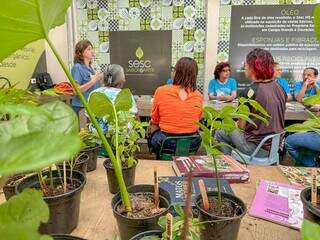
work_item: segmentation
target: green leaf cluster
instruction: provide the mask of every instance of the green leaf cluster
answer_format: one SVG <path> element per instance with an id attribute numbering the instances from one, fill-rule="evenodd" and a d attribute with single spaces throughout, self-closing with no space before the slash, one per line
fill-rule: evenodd
<path id="1" fill-rule="evenodd" d="M 38 231 L 41 222 L 46 223 L 49 219 L 49 211 L 48 207 L 44 201 L 42 197 L 42 192 L 31 189 L 26 189 L 20 194 L 13 197 L 8 201 L 0 205 L 0 233 L 1 239 L 19 240 L 23 239 L 28 240 L 49 240 L 53 238 L 45 235 L 41 236 Z"/>
<path id="2" fill-rule="evenodd" d="M 173 218 L 172 233 L 172 240 L 180 240 L 181 238 L 181 232 L 183 227 L 184 219 L 184 212 L 181 206 L 182 205 L 174 205 L 174 209 L 177 214 L 178 215 Z M 192 216 L 189 220 L 189 229 L 187 234 L 188 238 L 188 239 L 195 240 L 199 240 L 200 238 L 200 226 L 198 218 L 193 218 Z M 167 239 L 166 236 L 166 216 L 159 217 L 158 224 L 164 231 L 161 239 Z M 158 238 L 153 238 L 156 239 L 160 239 Z"/>
<path id="3" fill-rule="evenodd" d="M 285 131 L 290 132 L 306 132 L 311 131 L 316 132 L 320 134 L 320 117 L 316 115 L 309 111 L 307 111 L 309 115 L 309 119 L 302 123 L 293 124 L 285 128 Z"/>

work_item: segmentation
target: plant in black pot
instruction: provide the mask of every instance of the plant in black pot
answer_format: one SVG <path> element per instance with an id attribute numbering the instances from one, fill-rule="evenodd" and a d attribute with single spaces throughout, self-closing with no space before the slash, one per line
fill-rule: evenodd
<path id="1" fill-rule="evenodd" d="M 86 182 L 84 174 L 73 170 L 75 164 L 75 160 L 71 160 L 70 169 L 67 171 L 65 162 L 63 169 L 52 170 L 51 164 L 46 171 L 37 170 L 38 174 L 27 177 L 20 182 L 16 187 L 16 191 L 20 193 L 27 188 L 34 188 L 42 190 L 44 199 L 48 205 L 50 210 L 50 218 L 48 223 L 41 225 L 40 232 L 45 233 L 69 233 L 76 227 L 78 223 L 80 204 L 80 194 Z M 39 115 L 27 116 L 18 120 L 21 122 L 27 122 L 46 132 L 48 136 L 53 135 L 53 132 L 67 135 L 71 134 L 78 137 L 78 122 L 77 117 L 73 110 L 65 104 L 61 102 L 51 102 L 38 107 L 51 113 L 53 115 L 49 119 L 45 116 Z M 64 146 L 61 146 L 61 149 L 56 149 L 57 152 L 64 151 Z M 76 159 L 70 156 L 69 156 L 70 159 Z M 51 156 L 46 156 L 47 158 Z"/>
<path id="2" fill-rule="evenodd" d="M 217 191 L 211 191 L 204 195 L 205 196 L 199 195 L 196 199 L 196 206 L 199 212 L 199 220 L 204 223 L 204 227 L 201 231 L 201 239 L 206 240 L 233 240 L 237 239 L 240 223 L 247 210 L 246 206 L 242 200 L 236 196 L 226 193 L 221 192 L 219 177 L 216 178 Z M 213 167 L 214 175 L 218 176 L 218 163 L 219 158 L 223 157 L 223 153 L 219 150 L 221 146 L 226 146 L 233 147 L 217 141 L 214 137 L 214 132 L 221 129 L 228 132 L 238 130 L 237 125 L 234 119 L 243 119 L 254 126 L 256 125 L 250 117 L 255 118 L 268 123 L 266 119 L 260 116 L 269 116 L 259 103 L 253 100 L 249 98 L 240 98 L 238 106 L 227 105 L 218 111 L 213 108 L 208 106 L 204 107 L 204 118 L 208 126 L 198 123 L 201 130 L 202 145 L 211 159 Z M 249 105 L 255 110 L 255 113 L 250 112 Z"/>
<path id="3" fill-rule="evenodd" d="M 109 139 L 111 146 L 114 151 L 116 156 L 118 155 L 120 159 L 122 166 L 122 170 L 124 179 L 126 186 L 130 186 L 134 184 L 135 178 L 135 172 L 138 161 L 135 157 L 135 153 L 139 150 L 138 140 L 145 137 L 145 127 L 147 123 L 140 122 L 134 115 L 127 111 L 121 111 L 117 113 L 118 117 L 117 118 L 118 124 L 116 125 L 114 120 L 110 123 L 108 132 L 106 134 L 107 139 Z M 110 193 L 114 194 L 118 192 L 119 188 L 115 178 L 115 172 L 113 167 L 109 158 L 106 158 L 103 164 L 106 170 L 108 182 L 109 189 Z M 118 128 L 118 131 L 115 129 Z"/>
<path id="4" fill-rule="evenodd" d="M 89 156 L 89 158 L 87 168 L 87 172 L 90 172 L 95 170 L 97 166 L 98 150 L 101 145 L 101 141 L 98 134 L 95 130 L 90 131 L 88 127 L 87 127 L 80 129 L 79 135 L 82 140 L 83 143 L 82 148 L 80 153 L 83 153 Z"/>

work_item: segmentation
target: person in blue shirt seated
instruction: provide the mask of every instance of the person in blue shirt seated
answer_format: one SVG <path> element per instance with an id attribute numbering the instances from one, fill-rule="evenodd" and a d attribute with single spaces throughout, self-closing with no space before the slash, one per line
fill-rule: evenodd
<path id="1" fill-rule="evenodd" d="M 288 81 L 284 78 L 281 77 L 282 73 L 282 69 L 279 63 L 275 62 L 274 65 L 274 78 L 284 91 L 286 93 L 287 97 L 287 101 L 291 101 L 292 99 L 292 95 L 291 95 L 289 86 Z"/>
<path id="2" fill-rule="evenodd" d="M 319 82 L 317 82 L 318 75 L 318 71 L 317 69 L 312 67 L 309 67 L 304 69 L 303 74 L 303 81 L 296 82 L 294 91 L 295 95 L 296 101 L 301 102 L 303 101 L 303 98 L 308 97 L 315 95 L 319 92 L 320 92 L 319 86 L 320 86 Z"/>
<path id="3" fill-rule="evenodd" d="M 208 94 L 210 100 L 231 101 L 235 99 L 237 95 L 237 83 L 235 79 L 231 78 L 230 77 L 230 64 L 228 63 L 220 63 L 215 67 L 214 74 L 214 79 L 211 80 L 209 84 Z"/>
<path id="4" fill-rule="evenodd" d="M 101 86 L 101 82 L 103 78 L 103 73 L 96 74 L 91 65 L 92 61 L 94 57 L 94 53 L 93 46 L 91 42 L 87 40 L 81 40 L 76 44 L 75 48 L 74 61 L 74 65 L 71 70 L 71 74 L 74 79 L 79 85 L 80 90 L 82 91 L 86 99 L 87 99 L 90 93 Z M 74 96 L 71 103 L 72 107 L 77 114 L 78 115 L 83 106 L 78 96 Z"/>

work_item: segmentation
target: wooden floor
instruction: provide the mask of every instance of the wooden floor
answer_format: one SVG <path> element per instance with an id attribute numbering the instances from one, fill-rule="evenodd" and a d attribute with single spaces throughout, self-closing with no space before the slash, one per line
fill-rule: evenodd
<path id="1" fill-rule="evenodd" d="M 107 183 L 105 171 L 102 165 L 102 159 L 99 159 L 98 168 L 93 172 L 87 174 L 87 183 L 82 194 L 79 226 L 72 234 L 78 236 L 91 240 L 113 240 L 118 231 L 113 216 L 111 208 L 111 202 L 112 196 L 107 189 Z M 299 231 L 295 230 L 263 220 L 254 218 L 247 215 L 242 221 L 241 227 L 238 240 L 296 240 L 301 239 Z M 259 179 L 264 179 L 284 182 L 288 182 L 277 167 L 258 167 L 250 166 L 251 175 L 251 179 L 250 183 L 242 184 L 232 184 L 233 191 L 249 206 L 255 194 L 257 184 Z M 160 176 L 174 175 L 170 162 L 141 160 L 137 168 L 136 181 L 137 184 L 148 183 L 152 183 L 154 166 L 158 166 L 158 171 Z"/>

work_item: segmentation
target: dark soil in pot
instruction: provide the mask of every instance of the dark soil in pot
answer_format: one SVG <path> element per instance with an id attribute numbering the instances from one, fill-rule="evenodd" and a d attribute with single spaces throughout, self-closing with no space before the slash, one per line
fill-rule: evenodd
<path id="1" fill-rule="evenodd" d="M 112 166 L 111 161 L 108 157 L 103 163 L 103 165 L 106 171 L 108 181 L 109 191 L 110 193 L 114 194 L 118 192 L 119 190 L 119 188 L 117 180 L 114 169 Z M 126 186 L 129 186 L 134 185 L 135 179 L 135 175 L 136 167 L 138 163 L 137 159 L 136 161 L 136 162 L 137 163 L 130 167 L 128 167 L 125 165 L 122 166 L 122 172 L 123 176 Z"/>
<path id="2" fill-rule="evenodd" d="M 162 236 L 162 232 L 159 230 L 151 230 L 153 231 L 148 231 L 140 233 L 130 239 L 131 240 L 139 240 L 143 239 L 147 240 L 149 236 L 150 237 L 157 237 L 161 238 Z"/>
<path id="3" fill-rule="evenodd" d="M 98 152 L 99 146 L 95 146 L 93 147 L 89 147 L 84 149 L 79 153 L 84 153 L 88 155 L 89 157 L 89 159 L 87 167 L 87 172 L 94 171 L 97 167 L 97 162 Z"/>
<path id="4" fill-rule="evenodd" d="M 239 230 L 241 221 L 247 211 L 246 207 L 242 200 L 235 196 L 227 193 L 222 193 L 222 210 L 220 213 L 217 207 L 217 192 L 208 192 L 208 196 L 209 202 L 210 207 L 208 211 L 204 211 L 201 194 L 196 198 L 196 206 L 199 211 L 199 218 L 200 222 L 204 222 L 211 221 L 203 224 L 204 228 L 200 231 L 200 239 L 205 240 L 236 240 L 238 235 Z"/>
<path id="5" fill-rule="evenodd" d="M 3 191 L 5 196 L 5 198 L 7 201 L 13 196 L 16 194 L 15 191 L 16 185 L 23 179 L 25 175 L 23 174 L 18 174 L 9 178 L 6 183 L 3 187 Z"/>
<path id="6" fill-rule="evenodd" d="M 43 198 L 48 205 L 50 212 L 50 218 L 48 222 L 49 223 L 41 224 L 39 229 L 42 234 L 52 234 L 56 233 L 69 234 L 77 227 L 79 219 L 80 201 L 81 193 L 86 182 L 84 174 L 78 171 L 72 171 L 72 182 L 71 180 L 69 171 L 67 171 L 67 190 L 65 194 L 63 191 L 63 172 L 55 170 L 56 171 L 52 171 L 54 188 L 53 189 L 49 188 L 50 184 L 49 177 L 50 176 L 49 172 L 43 173 L 43 175 L 47 180 L 46 184 L 47 186 L 45 194 Z M 19 183 L 16 188 L 17 193 L 23 192 L 22 191 L 27 188 L 33 188 L 40 189 L 40 185 L 37 174 L 26 178 Z"/>
<path id="7" fill-rule="evenodd" d="M 309 220 L 318 224 L 320 224 L 320 187 L 317 188 L 317 206 L 313 206 L 311 202 L 311 188 L 309 187 L 310 188 L 306 188 L 301 192 L 300 197 L 303 204 L 304 212 L 304 218 L 305 218 Z"/>
<path id="8" fill-rule="evenodd" d="M 73 168 L 73 170 L 74 170 L 82 172 L 86 177 L 87 167 L 88 167 L 89 155 L 85 154 L 81 154 L 78 159 Z M 66 162 L 66 167 L 67 171 L 70 171 L 70 166 L 68 162 Z M 63 164 L 59 164 L 58 166 L 60 170 L 61 172 L 63 168 Z"/>
<path id="9" fill-rule="evenodd" d="M 67 235 L 59 234 L 55 234 L 51 236 L 54 238 L 52 239 L 57 240 L 85 240 L 85 239 L 78 237 Z"/>
<path id="10" fill-rule="evenodd" d="M 112 205 L 113 213 L 116 219 L 121 240 L 127 240 L 139 233 L 151 230 L 160 230 L 160 227 L 158 225 L 158 219 L 162 216 L 166 215 L 169 210 L 171 201 L 170 196 L 168 192 L 160 188 L 160 200 L 159 209 L 155 209 L 153 202 L 153 197 L 154 185 L 136 185 L 128 187 L 128 191 L 130 195 L 130 199 L 134 198 L 135 199 L 132 203 L 133 213 L 132 215 L 127 213 L 123 211 L 124 209 L 121 198 L 120 197 L 120 193 L 118 193 L 113 197 L 112 201 Z M 148 200 L 145 202 L 141 201 L 142 198 L 146 198 Z M 144 206 L 147 209 L 143 209 Z M 147 216 L 143 216 L 144 213 Z"/>

